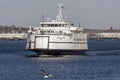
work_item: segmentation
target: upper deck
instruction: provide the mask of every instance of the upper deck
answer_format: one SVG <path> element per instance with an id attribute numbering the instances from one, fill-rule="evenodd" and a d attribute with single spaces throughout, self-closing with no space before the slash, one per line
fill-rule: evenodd
<path id="1" fill-rule="evenodd" d="M 42 33 L 47 34 L 64 34 L 68 33 L 66 34 L 70 33 L 69 34 L 76 31 L 82 31 L 84 30 L 80 27 L 77 27 L 72 24 L 68 24 L 68 22 L 64 20 L 64 18 L 62 16 L 62 10 L 63 4 L 59 3 L 58 5 L 59 7 L 59 11 L 57 17 L 56 15 L 56 19 L 50 20 L 48 17 L 45 22 L 43 19 L 40 23 L 40 26 L 38 27 L 34 27 L 33 31 L 29 30 L 31 31 L 28 31 L 34 34 L 44 34 Z"/>
<path id="2" fill-rule="evenodd" d="M 66 22 L 58 22 L 53 20 L 53 21 L 40 22 L 40 26 L 43 27 L 67 27 L 68 25 L 68 23 Z"/>

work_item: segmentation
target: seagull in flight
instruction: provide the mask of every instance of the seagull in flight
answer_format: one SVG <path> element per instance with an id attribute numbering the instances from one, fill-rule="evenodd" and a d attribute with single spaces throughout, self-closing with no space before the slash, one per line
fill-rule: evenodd
<path id="1" fill-rule="evenodd" d="M 45 70 L 41 69 L 42 74 L 43 72 L 44 78 L 48 78 L 52 76 L 52 75 L 47 73 Z"/>

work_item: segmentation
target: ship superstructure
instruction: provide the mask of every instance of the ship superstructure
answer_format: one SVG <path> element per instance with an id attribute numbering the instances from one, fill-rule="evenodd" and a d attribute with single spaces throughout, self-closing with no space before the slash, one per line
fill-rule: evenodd
<path id="1" fill-rule="evenodd" d="M 63 54 L 69 54 L 70 51 L 70 54 L 80 54 L 88 49 L 87 42 L 87 35 L 83 33 L 83 29 L 81 27 L 77 27 L 72 24 L 68 24 L 68 22 L 64 21 L 63 17 L 62 16 L 62 12 L 63 4 L 59 3 L 58 5 L 59 7 L 59 11 L 57 16 L 55 20 L 53 20 L 47 19 L 46 21 L 42 21 L 40 22 L 40 26 L 36 27 L 33 28 L 28 31 L 27 44 L 26 48 L 30 50 L 39 52 L 41 54 L 56 54 L 54 55 Z"/>

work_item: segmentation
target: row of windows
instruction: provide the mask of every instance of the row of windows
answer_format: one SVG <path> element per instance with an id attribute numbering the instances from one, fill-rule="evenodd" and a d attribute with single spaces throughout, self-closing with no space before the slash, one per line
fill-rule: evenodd
<path id="1" fill-rule="evenodd" d="M 62 31 L 41 31 L 39 32 L 44 34 L 45 33 L 49 34 L 58 33 L 62 33 Z"/>
<path id="2" fill-rule="evenodd" d="M 41 27 L 63 27 L 67 26 L 67 24 L 41 24 Z"/>

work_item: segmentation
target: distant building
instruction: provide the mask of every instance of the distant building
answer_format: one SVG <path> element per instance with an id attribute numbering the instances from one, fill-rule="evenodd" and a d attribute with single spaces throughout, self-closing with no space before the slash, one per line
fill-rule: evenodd
<path id="1" fill-rule="evenodd" d="M 104 32 L 102 33 L 96 33 L 96 37 L 105 38 L 119 38 L 120 40 L 120 33 L 115 33 L 105 32 L 107 33 Z"/>
<path id="2" fill-rule="evenodd" d="M 0 39 L 26 39 L 27 35 L 28 34 L 22 33 L 11 33 L 3 34 L 5 33 L 1 34 L 0 35 Z"/>

